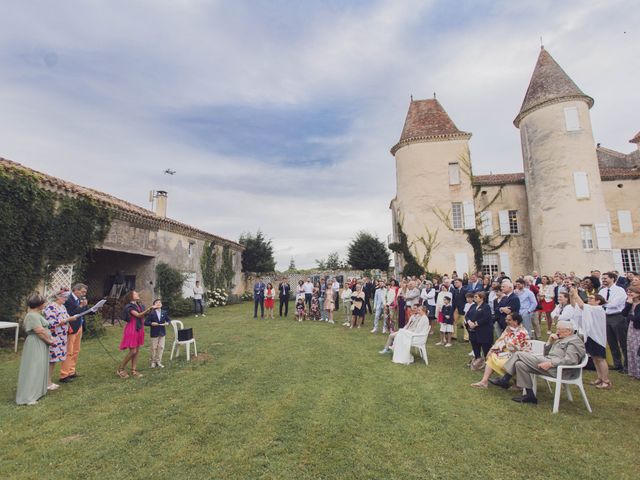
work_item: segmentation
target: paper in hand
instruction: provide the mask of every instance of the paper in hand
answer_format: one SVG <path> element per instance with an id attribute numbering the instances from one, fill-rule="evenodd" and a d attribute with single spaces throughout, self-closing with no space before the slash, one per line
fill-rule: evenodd
<path id="1" fill-rule="evenodd" d="M 78 314 L 76 314 L 76 317 L 81 317 L 90 313 L 96 313 L 98 309 L 99 309 L 106 303 L 106 299 L 102 299 L 93 306 L 90 308 Z"/>

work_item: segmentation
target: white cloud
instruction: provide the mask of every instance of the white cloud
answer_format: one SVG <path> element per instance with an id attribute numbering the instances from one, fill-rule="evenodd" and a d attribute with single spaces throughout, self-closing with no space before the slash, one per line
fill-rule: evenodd
<path id="1" fill-rule="evenodd" d="M 0 25 L 0 156 L 118 196 L 145 206 L 148 189 L 169 189 L 169 213 L 173 217 L 230 238 L 259 227 L 273 239 L 279 266 L 285 268 L 293 255 L 298 266 L 309 266 L 332 250 L 344 252 L 353 233 L 364 228 L 384 239 L 391 228 L 387 205 L 395 193 L 394 161 L 388 150 L 399 138 L 411 92 L 418 98 L 430 97 L 434 91 L 459 128 L 473 132 L 472 153 L 477 172 L 521 170 L 519 134 L 511 122 L 517 113 L 536 60 L 539 37 L 577 84 L 597 101 L 591 115 L 597 142 L 624 151 L 631 151 L 627 140 L 640 129 L 637 108 L 631 101 L 640 72 L 638 30 L 640 14 L 632 1 L 511 2 L 469 3 L 458 9 L 447 2 L 416 1 L 406 2 L 385 1 L 348 5 L 186 1 L 182 2 L 16 2 L 4 4 Z M 215 105 L 264 107 L 284 105 L 313 111 L 314 106 L 343 104 L 355 105 L 352 121 L 339 134 L 310 133 L 307 142 L 340 156 L 333 165 L 298 168 L 278 165 L 238 148 L 232 156 L 186 140 L 166 119 L 171 113 Z M 161 173 L 167 166 L 179 171 L 173 178 Z"/>

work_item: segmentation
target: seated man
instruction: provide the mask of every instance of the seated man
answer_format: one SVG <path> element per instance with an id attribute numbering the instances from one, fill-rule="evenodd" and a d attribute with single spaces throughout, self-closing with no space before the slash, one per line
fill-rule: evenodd
<path id="1" fill-rule="evenodd" d="M 424 313 L 424 310 L 421 311 L 417 305 L 412 305 L 411 310 L 411 316 L 405 327 L 398 330 L 398 331 L 390 333 L 390 334 L 383 350 L 378 353 L 385 354 L 391 351 L 390 347 L 393 345 L 394 341 L 398 335 L 407 335 L 403 331 L 414 333 L 418 333 L 425 330 L 424 321 L 428 326 L 428 319 Z M 424 316 L 426 320 L 423 319 Z"/>
<path id="2" fill-rule="evenodd" d="M 550 336 L 548 341 L 544 348 L 544 356 L 540 357 L 528 352 L 515 352 L 503 367 L 507 373 L 498 379 L 488 381 L 504 388 L 509 388 L 511 378 L 516 375 L 516 385 L 527 390 L 525 395 L 513 398 L 514 401 L 524 403 L 537 403 L 537 399 L 533 392 L 532 374 L 538 374 L 552 376 L 557 376 L 557 367 L 563 365 L 578 365 L 583 359 L 586 352 L 584 343 L 574 332 L 573 323 L 568 321 L 558 321 L 557 326 L 557 333 Z M 568 371 L 565 378 L 571 378 L 570 375 L 576 375 L 577 371 Z"/>

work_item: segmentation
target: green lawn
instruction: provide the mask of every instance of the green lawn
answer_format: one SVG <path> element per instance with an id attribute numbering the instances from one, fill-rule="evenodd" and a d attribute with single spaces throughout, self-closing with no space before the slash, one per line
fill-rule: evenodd
<path id="1" fill-rule="evenodd" d="M 5 347 L 0 353 L 0 470 L 2 478 L 130 478 L 313 479 L 352 478 L 571 479 L 638 478 L 640 467 L 638 444 L 640 421 L 639 383 L 613 372 L 614 390 L 602 392 L 587 386 L 594 413 L 589 415 L 577 393 L 574 405 L 563 398 L 559 415 L 551 413 L 552 395 L 540 384 L 540 405 L 517 405 L 509 399 L 516 393 L 495 388 L 481 391 L 468 387 L 480 374 L 465 369 L 469 345 L 457 345 L 450 349 L 435 347 L 435 335 L 429 342 L 430 365 L 399 366 L 377 353 L 386 337 L 370 334 L 371 320 L 361 330 L 350 330 L 340 326 L 280 319 L 259 321 L 251 318 L 249 304 L 210 309 L 206 318 L 186 318 L 187 325 L 194 327 L 200 357 L 196 362 L 170 361 L 167 347 L 164 370 L 148 370 L 148 346 L 141 355 L 144 378 L 121 380 L 115 376 L 115 363 L 96 340 L 84 341 L 79 366 L 82 378 L 45 397 L 34 407 L 19 407 L 13 404 L 20 357 Z M 101 340 L 117 358 L 121 329 L 115 326 Z"/>

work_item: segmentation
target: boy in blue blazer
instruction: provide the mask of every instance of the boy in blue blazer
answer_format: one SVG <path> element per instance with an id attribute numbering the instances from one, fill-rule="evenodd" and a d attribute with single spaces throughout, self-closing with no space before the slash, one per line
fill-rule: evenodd
<path id="1" fill-rule="evenodd" d="M 160 299 L 155 299 L 152 305 L 153 311 L 146 316 L 144 325 L 150 327 L 151 347 L 151 368 L 164 368 L 164 366 L 161 362 L 165 344 L 166 331 L 165 326 L 171 322 L 167 312 L 162 310 L 162 303 Z"/>

